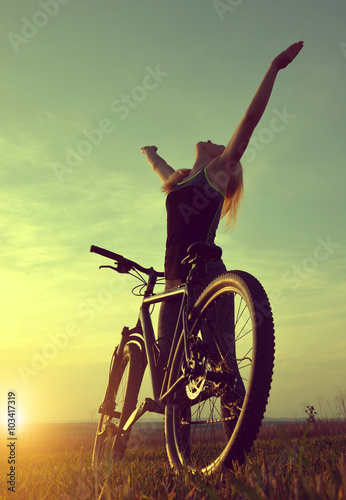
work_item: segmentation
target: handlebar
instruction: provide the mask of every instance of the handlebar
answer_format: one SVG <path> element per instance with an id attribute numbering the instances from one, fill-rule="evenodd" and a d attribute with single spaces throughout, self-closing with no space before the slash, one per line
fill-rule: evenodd
<path id="1" fill-rule="evenodd" d="M 111 251 L 92 245 L 90 249 L 90 252 L 96 253 L 107 258 L 111 259 L 117 263 L 117 267 L 115 270 L 120 273 L 128 273 L 132 270 L 135 269 L 145 274 L 150 275 L 155 275 L 158 277 L 164 277 L 164 273 L 156 271 L 152 268 L 145 268 L 139 265 L 139 264 Z"/>

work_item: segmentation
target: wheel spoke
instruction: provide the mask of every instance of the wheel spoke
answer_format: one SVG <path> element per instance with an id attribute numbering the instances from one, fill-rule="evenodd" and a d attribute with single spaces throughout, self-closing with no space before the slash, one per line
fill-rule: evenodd
<path id="1" fill-rule="evenodd" d="M 202 360 L 207 368 L 203 379 L 191 376 L 190 384 L 199 392 L 195 399 L 189 401 L 189 394 L 180 392 L 176 394 L 171 417 L 166 412 L 167 428 L 172 424 L 173 430 L 173 441 L 167 440 L 167 449 L 171 462 L 175 466 L 182 464 L 193 470 L 208 474 L 223 465 L 232 466 L 232 460 L 242 461 L 254 442 L 264 411 L 269 391 L 272 372 L 274 332 L 271 318 L 266 319 L 261 326 L 256 324 L 256 303 L 263 304 L 267 299 L 265 293 L 254 277 L 238 271 L 217 277 L 201 294 L 198 312 L 191 316 L 197 318 L 192 330 L 193 335 L 202 339 L 209 352 Z M 171 371 L 172 383 L 180 376 L 183 354 L 182 341 Z M 261 335 L 272 339 L 272 349 L 267 349 L 258 341 Z M 257 364 L 260 368 L 258 381 L 253 375 L 255 356 Z M 254 412 L 256 417 L 249 420 L 242 417 L 246 413 Z M 249 429 L 245 426 L 247 421 L 255 422 Z M 224 281 L 224 288 L 220 286 L 220 281 Z"/>
<path id="2" fill-rule="evenodd" d="M 238 334 L 237 335 L 235 340 L 237 341 L 240 340 L 247 335 L 252 332 L 252 328 L 251 328 L 243 334 L 242 333 L 245 328 L 246 327 L 248 322 L 251 320 L 250 315 L 249 317 L 246 321 L 246 322 L 242 327 L 242 328 Z"/>

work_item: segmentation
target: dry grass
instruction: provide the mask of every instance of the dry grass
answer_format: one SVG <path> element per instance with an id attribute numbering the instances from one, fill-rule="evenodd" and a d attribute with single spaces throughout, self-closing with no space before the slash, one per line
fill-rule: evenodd
<path id="1" fill-rule="evenodd" d="M 271 427 L 262 427 L 259 437 L 247 459 L 247 463 L 231 472 L 227 472 L 208 478 L 193 476 L 186 471 L 176 474 L 169 469 L 163 443 L 163 432 L 157 432 L 147 435 L 133 433 L 130 446 L 123 461 L 102 482 L 95 476 L 90 466 L 95 424 L 55 425 L 38 425 L 24 431 L 18 440 L 16 471 L 16 494 L 6 495 L 6 467 L 1 467 L 0 480 L 0 498 L 10 498 L 30 500 L 48 499 L 81 500 L 102 498 L 109 499 L 219 499 L 227 498 L 240 500 L 249 498 L 254 499 L 346 499 L 346 421 L 318 421 L 310 424 L 309 428 L 299 422 Z"/>

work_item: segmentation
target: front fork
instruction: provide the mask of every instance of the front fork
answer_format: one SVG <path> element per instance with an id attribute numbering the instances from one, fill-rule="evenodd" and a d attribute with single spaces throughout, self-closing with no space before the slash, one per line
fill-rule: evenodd
<path id="1" fill-rule="evenodd" d="M 144 374 L 147 362 L 142 329 L 139 318 L 136 325 L 132 330 L 125 326 L 122 331 L 120 343 L 116 346 L 111 359 L 108 383 L 104 399 L 99 408 L 98 413 L 107 415 L 111 418 L 120 418 L 121 413 L 116 411 L 115 406 L 115 400 L 114 396 L 116 385 L 119 380 L 120 371 L 125 345 L 132 341 L 135 342 L 141 346 L 142 358 L 142 374 Z"/>

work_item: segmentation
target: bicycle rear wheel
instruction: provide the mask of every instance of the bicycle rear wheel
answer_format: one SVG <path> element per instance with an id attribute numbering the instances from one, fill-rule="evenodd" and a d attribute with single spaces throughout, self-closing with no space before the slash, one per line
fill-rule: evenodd
<path id="1" fill-rule="evenodd" d="M 115 363 L 112 367 L 109 379 L 109 383 L 105 400 L 101 406 L 101 413 L 95 437 L 92 459 L 92 464 L 95 469 L 106 463 L 110 464 L 113 460 L 122 458 L 126 448 L 127 441 L 123 439 L 116 439 L 127 420 L 136 407 L 143 374 L 142 361 L 142 353 L 140 347 L 135 343 L 130 342 L 125 345 L 119 367 Z"/>
<path id="2" fill-rule="evenodd" d="M 195 355 L 196 365 L 192 372 L 185 365 L 183 335 L 180 341 L 171 368 L 169 385 L 173 384 L 182 374 L 186 374 L 186 382 L 170 399 L 166 407 L 165 418 L 166 449 L 171 466 L 177 468 L 183 465 L 194 471 L 210 474 L 224 466 L 231 469 L 234 462 L 242 463 L 245 456 L 250 450 L 257 436 L 266 407 L 270 389 L 274 362 L 274 327 L 271 309 L 266 293 L 258 280 L 249 274 L 241 271 L 233 271 L 220 276 L 206 287 L 196 302 L 189 319 L 191 336 L 195 341 Z"/>

